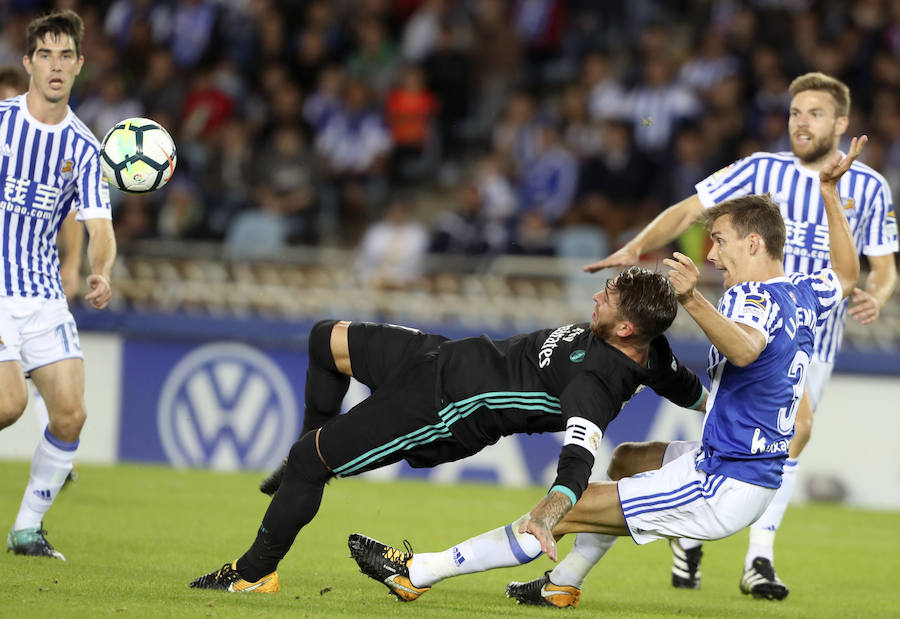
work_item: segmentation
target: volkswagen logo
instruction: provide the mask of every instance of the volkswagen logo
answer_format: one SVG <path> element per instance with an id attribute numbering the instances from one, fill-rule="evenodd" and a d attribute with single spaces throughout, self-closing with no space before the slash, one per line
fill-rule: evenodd
<path id="1" fill-rule="evenodd" d="M 203 346 L 193 351 L 177 363 L 166 379 L 161 392 L 157 417 L 159 434 L 163 448 L 170 462 L 178 466 L 203 467 L 226 470 L 242 469 L 269 469 L 278 465 L 287 454 L 298 433 L 298 411 L 293 391 L 283 371 L 268 357 L 253 347 L 236 343 L 217 343 Z"/>

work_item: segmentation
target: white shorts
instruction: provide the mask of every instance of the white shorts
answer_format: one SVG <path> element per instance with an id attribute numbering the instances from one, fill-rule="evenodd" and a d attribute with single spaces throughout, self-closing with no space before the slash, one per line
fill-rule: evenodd
<path id="1" fill-rule="evenodd" d="M 48 299 L 25 297 L 12 297 L 0 296 L 0 362 L 9 361 L 18 361 L 25 372 L 66 359 L 75 358 L 83 359 L 77 330 L 74 319 L 64 299 Z"/>
<path id="2" fill-rule="evenodd" d="M 808 366 L 805 387 L 813 411 L 814 413 L 821 400 L 822 396 L 833 371 L 834 364 L 832 363 L 811 359 Z"/>
<path id="3" fill-rule="evenodd" d="M 695 468 L 696 459 L 699 454 L 700 442 L 673 442 L 667 450 L 662 468 L 622 479 L 618 483 L 619 499 L 630 534 L 636 543 L 641 544 L 664 538 L 685 538 L 708 540 L 723 538 L 743 529 L 759 518 L 775 495 L 776 489 L 762 487 L 721 475 L 708 474 Z"/>

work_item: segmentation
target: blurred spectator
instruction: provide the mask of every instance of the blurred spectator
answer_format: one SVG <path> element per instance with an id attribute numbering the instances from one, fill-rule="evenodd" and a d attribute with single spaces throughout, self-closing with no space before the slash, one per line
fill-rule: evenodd
<path id="1" fill-rule="evenodd" d="M 692 89 L 704 98 L 726 78 L 736 75 L 739 71 L 740 65 L 738 59 L 728 52 L 727 43 L 724 34 L 717 28 L 713 27 L 698 31 L 698 42 L 695 50 L 691 57 L 682 67 L 679 73 L 679 82 Z"/>
<path id="2" fill-rule="evenodd" d="M 398 58 L 395 48 L 386 33 L 383 25 L 376 17 L 362 17 L 356 28 L 357 50 L 348 58 L 347 69 L 349 75 L 357 79 L 365 80 L 377 96 L 383 96 L 391 88 L 398 66 Z"/>
<path id="3" fill-rule="evenodd" d="M 493 145 L 495 152 L 500 155 L 505 166 L 515 174 L 519 174 L 524 168 L 536 155 L 539 147 L 538 142 L 539 127 L 537 121 L 534 97 L 526 91 L 516 91 L 508 100 L 506 111 L 502 120 L 494 129 L 493 136 Z"/>
<path id="4" fill-rule="evenodd" d="M 313 28 L 307 27 L 297 35 L 294 46 L 294 52 L 291 63 L 293 75 L 304 92 L 311 92 L 316 86 L 321 72 L 329 64 L 329 60 L 324 32 Z"/>
<path id="5" fill-rule="evenodd" d="M 29 79 L 27 74 L 20 68 L 16 66 L 0 66 L 0 100 L 11 98 L 27 91 L 29 84 Z"/>
<path id="6" fill-rule="evenodd" d="M 366 232 L 360 244 L 358 256 L 354 264 L 354 269 L 359 278 L 367 285 L 380 289 L 400 289 L 409 286 L 421 277 L 424 257 L 428 246 L 428 233 L 424 225 L 414 219 L 408 205 L 403 200 L 395 199 L 388 206 L 383 219 L 371 225 Z"/>
<path id="7" fill-rule="evenodd" d="M 642 79 L 626 96 L 624 106 L 635 129 L 635 144 L 645 153 L 652 157 L 660 157 L 664 154 L 680 121 L 696 118 L 702 110 L 698 99 L 689 89 L 677 83 L 673 77 L 671 60 L 663 56 L 653 56 L 644 61 L 642 72 Z"/>
<path id="8" fill-rule="evenodd" d="M 118 250 L 123 253 L 128 253 L 135 241 L 156 237 L 157 233 L 155 219 L 157 211 L 153 200 L 142 195 L 119 192 L 121 199 L 118 204 L 113 207 L 113 217 L 116 240 Z"/>
<path id="9" fill-rule="evenodd" d="M 343 86 L 343 74 L 341 68 L 337 65 L 330 65 L 323 68 L 318 78 L 316 89 L 305 99 L 302 110 L 302 115 L 306 124 L 316 133 L 322 130 L 332 115 L 341 109 L 341 93 Z"/>
<path id="10" fill-rule="evenodd" d="M 124 119 L 143 116 L 143 107 L 139 101 L 126 96 L 122 79 L 118 74 L 109 74 L 100 81 L 100 91 L 82 102 L 78 107 L 79 118 L 87 125 L 98 139 L 102 139 L 108 130 L 118 122 Z"/>
<path id="11" fill-rule="evenodd" d="M 369 213 L 385 190 L 385 165 L 392 143 L 382 117 L 372 105 L 368 86 L 364 81 L 352 79 L 345 85 L 341 108 L 330 116 L 316 136 L 316 150 L 323 161 L 327 185 L 323 189 L 323 224 L 328 232 L 340 230 L 342 242 L 355 244 Z"/>
<path id="12" fill-rule="evenodd" d="M 318 241 L 316 180 L 314 176 L 314 162 L 305 145 L 305 139 L 299 126 L 289 124 L 277 127 L 256 160 L 255 191 L 256 201 L 264 211 L 281 215 L 288 230 L 288 238 L 309 244 Z"/>
<path id="13" fill-rule="evenodd" d="M 525 48 L 527 56 L 526 70 L 528 71 L 528 84 L 534 88 L 541 84 L 547 64 L 556 57 L 559 51 L 565 19 L 565 7 L 562 0 L 515 0 L 513 4 L 511 20 L 518 35 Z"/>
<path id="14" fill-rule="evenodd" d="M 172 18 L 172 31 L 169 43 L 176 64 L 179 68 L 188 69 L 198 66 L 204 58 L 215 50 L 213 42 L 217 17 L 217 5 L 211 0 L 180 0 L 175 6 Z"/>
<path id="15" fill-rule="evenodd" d="M 435 49 L 442 21 L 446 13 L 447 0 L 424 0 L 419 7 L 406 22 L 402 37 L 402 53 L 404 61 L 420 63 Z"/>
<path id="16" fill-rule="evenodd" d="M 504 173 L 502 163 L 497 156 L 486 156 L 478 162 L 475 175 L 475 184 L 482 199 L 484 216 L 491 222 L 501 228 L 506 228 L 508 223 L 515 214 L 517 200 L 514 188 Z"/>
<path id="17" fill-rule="evenodd" d="M 472 46 L 472 65 L 476 75 L 478 93 L 477 130 L 481 135 L 489 136 L 495 124 L 506 106 L 506 98 L 523 73 L 522 59 L 523 53 L 521 43 L 509 21 L 504 0 L 477 0 L 475 5 L 474 40 Z"/>
<path id="18" fill-rule="evenodd" d="M 657 182 L 654 165 L 634 144 L 631 125 L 622 121 L 610 121 L 606 123 L 604 148 L 583 163 L 580 175 L 579 195 L 583 198 L 579 211 L 583 211 L 583 219 L 599 225 L 606 230 L 612 243 L 616 244 L 625 231 L 643 223 L 654 210 L 650 202 L 651 196 Z"/>
<path id="19" fill-rule="evenodd" d="M 472 94 L 472 69 L 469 57 L 462 49 L 449 23 L 443 22 L 439 26 L 434 47 L 423 64 L 429 89 L 433 92 L 439 104 L 437 106 L 442 158 L 456 160 L 461 156 L 461 143 L 462 123 L 469 113 L 469 107 Z"/>
<path id="20" fill-rule="evenodd" d="M 578 159 L 582 160 L 597 153 L 602 146 L 602 134 L 599 123 L 592 122 L 588 114 L 587 101 L 584 90 L 578 83 L 568 85 L 563 92 L 561 104 L 563 143 Z"/>
<path id="21" fill-rule="evenodd" d="M 625 95 L 625 89 L 613 74 L 610 56 L 606 53 L 601 51 L 593 51 L 583 59 L 581 73 L 581 83 L 586 92 L 588 109 L 591 116 L 594 120 L 601 120 L 622 117 L 625 113 L 623 106 Z"/>
<path id="22" fill-rule="evenodd" d="M 197 238 L 203 235 L 205 216 L 203 203 L 197 187 L 191 182 L 179 179 L 175 179 L 162 190 L 162 201 L 158 209 L 157 229 L 160 237 L 164 239 L 173 240 Z"/>
<path id="23" fill-rule="evenodd" d="M 249 206 L 251 202 L 255 157 L 248 125 L 241 120 L 231 119 L 218 134 L 207 165 L 204 186 L 206 190 L 209 213 L 207 224 L 211 235 L 219 239 L 224 238 L 230 219 L 239 211 Z"/>
<path id="24" fill-rule="evenodd" d="M 560 221 L 571 206 L 578 184 L 578 162 L 560 141 L 559 130 L 552 121 L 544 121 L 539 124 L 538 139 L 538 150 L 535 156 L 524 168 L 520 182 L 520 209 L 527 211 L 537 210 L 541 213 L 545 221 L 552 225 Z"/>
<path id="25" fill-rule="evenodd" d="M 435 132 L 433 118 L 437 109 L 437 103 L 434 97 L 425 87 L 423 71 L 416 64 L 403 67 L 399 85 L 390 92 L 387 98 L 386 113 L 393 143 L 393 150 L 391 156 L 391 178 L 393 182 L 404 184 L 424 177 L 435 165 L 439 146 Z"/>
<path id="26" fill-rule="evenodd" d="M 477 186 L 473 184 L 466 184 L 459 192 L 459 204 L 457 208 L 442 213 L 438 219 L 432 235 L 430 248 L 431 252 L 472 256 L 481 255 L 488 251 L 490 245 L 487 238 L 486 226 L 487 222 L 482 209 L 483 205 L 483 200 Z"/>
<path id="27" fill-rule="evenodd" d="M 510 254 L 544 256 L 551 256 L 555 254 L 555 242 L 553 230 L 539 210 L 533 210 L 523 214 L 516 227 L 513 239 L 508 250 Z"/>
<path id="28" fill-rule="evenodd" d="M 170 39 L 173 26 L 173 17 L 170 4 L 154 0 L 115 0 L 106 12 L 103 31 L 112 40 L 117 49 L 124 50 L 132 46 L 134 39 L 135 30 L 144 26 L 148 27 L 151 44 L 166 44 Z"/>
<path id="29" fill-rule="evenodd" d="M 166 109 L 172 111 L 181 110 L 186 92 L 184 81 L 178 75 L 170 51 L 165 48 L 156 48 L 148 52 L 147 69 L 143 75 L 143 79 L 137 84 L 136 96 L 147 110 Z"/>

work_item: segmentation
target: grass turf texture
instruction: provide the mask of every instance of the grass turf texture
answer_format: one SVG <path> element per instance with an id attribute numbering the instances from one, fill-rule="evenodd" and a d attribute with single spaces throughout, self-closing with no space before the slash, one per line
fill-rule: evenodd
<path id="1" fill-rule="evenodd" d="M 508 580 L 530 580 L 552 566 L 545 556 L 526 566 L 467 576 L 440 583 L 415 603 L 399 604 L 383 586 L 360 574 L 346 547 L 347 534 L 358 531 L 399 546 L 406 537 L 421 551 L 440 550 L 481 531 L 507 523 L 531 508 L 543 489 L 501 489 L 485 485 L 436 485 L 414 482 L 379 483 L 356 479 L 334 481 L 327 489 L 317 519 L 303 531 L 279 570 L 283 591 L 274 595 L 238 595 L 188 589 L 190 580 L 238 557 L 249 545 L 269 500 L 255 489 L 261 475 L 181 471 L 161 467 L 122 465 L 114 467 L 82 466 L 80 481 L 63 492 L 45 522 L 50 541 L 69 559 L 65 562 L 3 554 L 0 560 L 3 588 L 0 617 L 379 617 L 384 616 L 453 617 L 553 616 L 555 609 L 518 606 L 503 593 Z M 777 568 L 792 590 L 785 602 L 756 601 L 739 593 L 738 586 L 746 543 L 746 532 L 706 546 L 703 564 L 703 588 L 699 591 L 673 590 L 669 584 L 670 553 L 664 541 L 640 548 L 624 538 L 589 576 L 580 608 L 571 617 L 759 617 L 900 616 L 900 514 L 854 510 L 837 506 L 798 506 L 788 511 L 777 545 Z M 28 472 L 27 463 L 1 462 L 0 491 L 5 527 L 13 520 Z M 572 540 L 560 544 L 564 552 Z"/>

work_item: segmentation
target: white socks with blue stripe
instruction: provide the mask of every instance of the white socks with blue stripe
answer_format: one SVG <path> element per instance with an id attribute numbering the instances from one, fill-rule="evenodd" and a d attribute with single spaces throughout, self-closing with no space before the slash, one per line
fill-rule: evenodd
<path id="1" fill-rule="evenodd" d="M 520 534 L 518 530 L 524 516 L 515 522 L 469 539 L 441 552 L 433 553 L 415 553 L 410 568 L 410 582 L 417 587 L 428 587 L 446 578 L 489 570 L 495 568 L 516 566 L 529 562 L 541 554 L 540 542 L 530 534 Z"/>
<path id="2" fill-rule="evenodd" d="M 79 441 L 69 443 L 59 440 L 50 434 L 49 429 L 45 429 L 32 460 L 30 477 L 13 529 L 18 530 L 40 526 L 43 517 L 49 509 L 60 490 L 72 466 Z"/>
<path id="3" fill-rule="evenodd" d="M 550 575 L 550 581 L 556 585 L 582 588 L 585 579 L 592 568 L 608 551 L 616 541 L 616 536 L 592 533 L 577 533 L 572 550 L 557 564 Z"/>
<path id="4" fill-rule="evenodd" d="M 780 525 L 794 490 L 798 465 L 798 460 L 793 458 L 787 458 L 783 467 L 782 484 L 778 490 L 767 508 L 757 521 L 751 525 L 749 545 L 745 561 L 745 570 L 750 568 L 754 558 L 759 557 L 767 558 L 774 563 L 774 544 L 775 534 Z"/>

